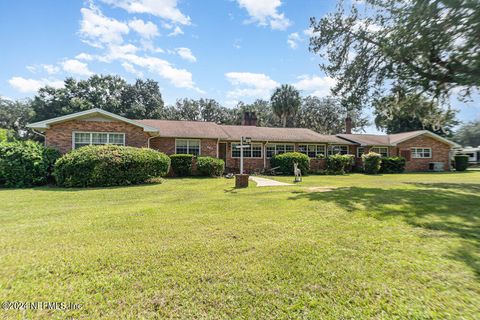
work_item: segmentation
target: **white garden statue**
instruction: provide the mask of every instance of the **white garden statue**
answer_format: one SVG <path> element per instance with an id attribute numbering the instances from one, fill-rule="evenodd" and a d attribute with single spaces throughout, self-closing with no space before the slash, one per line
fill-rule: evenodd
<path id="1" fill-rule="evenodd" d="M 302 180 L 301 171 L 298 167 L 298 163 L 296 162 L 294 162 L 294 172 L 295 178 L 294 182 L 301 182 Z"/>

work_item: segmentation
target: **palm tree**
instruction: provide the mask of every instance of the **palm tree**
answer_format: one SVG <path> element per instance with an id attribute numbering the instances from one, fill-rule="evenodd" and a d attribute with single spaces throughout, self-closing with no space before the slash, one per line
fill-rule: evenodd
<path id="1" fill-rule="evenodd" d="M 284 84 L 277 88 L 276 88 L 273 94 L 270 99 L 272 108 L 274 113 L 281 119 L 283 127 L 286 127 L 288 117 L 295 115 L 299 108 L 301 104 L 301 99 L 299 91 L 293 86 L 288 84 Z"/>

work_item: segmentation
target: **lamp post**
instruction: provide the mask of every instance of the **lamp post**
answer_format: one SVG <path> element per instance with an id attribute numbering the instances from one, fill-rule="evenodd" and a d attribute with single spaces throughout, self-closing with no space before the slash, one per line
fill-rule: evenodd
<path id="1" fill-rule="evenodd" d="M 244 149 L 250 147 L 251 139 L 250 137 L 241 137 L 240 142 L 240 146 L 239 144 L 236 148 L 240 149 L 241 154 L 240 155 L 240 174 L 236 175 L 236 187 L 248 187 L 248 175 L 244 175 Z"/>

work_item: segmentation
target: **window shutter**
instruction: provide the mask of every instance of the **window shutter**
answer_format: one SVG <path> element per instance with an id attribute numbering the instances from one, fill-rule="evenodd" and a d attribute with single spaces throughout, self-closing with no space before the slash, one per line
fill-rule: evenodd
<path id="1" fill-rule="evenodd" d="M 401 150 L 400 154 L 402 154 L 400 155 L 406 159 L 406 161 L 410 161 L 411 159 L 411 151 L 407 149 L 408 150 Z"/>

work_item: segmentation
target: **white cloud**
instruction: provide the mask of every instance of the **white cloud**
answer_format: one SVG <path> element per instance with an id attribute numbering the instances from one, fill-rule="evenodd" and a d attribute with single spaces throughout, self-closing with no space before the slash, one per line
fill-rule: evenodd
<path id="1" fill-rule="evenodd" d="M 42 68 L 49 74 L 56 74 L 56 73 L 60 72 L 60 68 L 58 66 L 47 64 L 41 64 Z"/>
<path id="2" fill-rule="evenodd" d="M 160 18 L 168 20 L 174 23 L 185 25 L 190 25 L 190 17 L 184 15 L 177 7 L 177 0 L 102 0 L 103 2 L 116 7 L 120 7 L 130 13 L 142 13 L 151 14 Z"/>
<path id="3" fill-rule="evenodd" d="M 132 64 L 125 62 L 124 63 L 123 61 L 122 66 L 126 71 L 135 75 L 140 78 L 144 77 L 143 76 L 143 73 L 137 70 Z"/>
<path id="4" fill-rule="evenodd" d="M 192 52 L 189 48 L 182 47 L 180 48 L 176 48 L 176 52 L 181 58 L 190 62 L 196 62 L 197 60 L 195 56 L 194 56 Z"/>
<path id="5" fill-rule="evenodd" d="M 289 35 L 287 39 L 287 44 L 291 47 L 289 48 L 296 49 L 298 46 L 298 42 L 300 42 L 303 40 L 298 33 L 299 32 L 294 32 Z"/>
<path id="6" fill-rule="evenodd" d="M 64 61 L 62 64 L 63 70 L 68 73 L 74 74 L 82 76 L 89 76 L 93 74 L 93 72 L 88 69 L 88 65 L 85 63 L 78 60 L 72 59 L 71 59 Z"/>
<path id="7" fill-rule="evenodd" d="M 259 73 L 241 72 L 230 72 L 225 74 L 227 80 L 236 88 L 226 93 L 229 98 L 242 98 L 246 97 L 265 98 L 269 97 L 273 89 L 279 85 L 279 83 L 273 80 L 268 76 L 264 74 Z"/>
<path id="8" fill-rule="evenodd" d="M 123 35 L 129 33 L 129 29 L 128 25 L 115 19 L 104 16 L 102 12 L 97 8 L 91 4 L 90 8 L 81 8 L 82 17 L 80 33 L 85 42 L 95 47 L 103 47 L 104 44 L 117 44 L 123 42 Z"/>
<path id="9" fill-rule="evenodd" d="M 305 91 L 309 94 L 320 97 L 329 95 L 331 87 L 335 86 L 336 82 L 333 78 L 327 76 L 323 77 L 311 75 L 302 75 L 296 83 L 294 83 L 294 86 L 299 89 Z"/>
<path id="10" fill-rule="evenodd" d="M 271 29 L 281 30 L 285 30 L 291 25 L 291 21 L 285 17 L 284 13 L 279 13 L 277 8 L 281 6 L 281 0 L 237 0 L 239 6 L 246 9 L 248 13 L 251 18 L 248 22 L 253 22 L 263 26 L 270 25 Z"/>
<path id="11" fill-rule="evenodd" d="M 172 32 L 167 35 L 170 36 L 175 36 L 179 35 L 184 34 L 183 30 L 178 26 L 176 26 Z"/>
<path id="12" fill-rule="evenodd" d="M 153 23 L 149 21 L 145 23 L 143 20 L 139 19 L 134 19 L 130 21 L 129 20 L 128 26 L 133 30 L 137 32 L 140 36 L 144 38 L 149 39 L 153 38 L 159 35 L 158 29 L 156 25 Z"/>
<path id="13" fill-rule="evenodd" d="M 309 37 L 312 37 L 314 35 L 314 31 L 313 28 L 308 28 L 304 30 L 303 29 L 303 34 Z"/>
<path id="14" fill-rule="evenodd" d="M 77 55 L 76 54 L 75 59 L 76 59 L 80 60 L 91 61 L 95 59 L 95 56 L 94 56 L 90 54 L 85 53 L 81 53 Z"/>
<path id="15" fill-rule="evenodd" d="M 20 92 L 25 93 L 33 93 L 37 92 L 40 88 L 48 85 L 56 88 L 60 88 L 64 86 L 64 82 L 60 80 L 40 79 L 29 79 L 21 77 L 13 77 L 8 80 L 9 84 L 15 89 Z"/>

